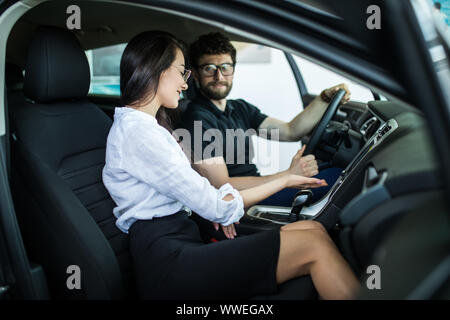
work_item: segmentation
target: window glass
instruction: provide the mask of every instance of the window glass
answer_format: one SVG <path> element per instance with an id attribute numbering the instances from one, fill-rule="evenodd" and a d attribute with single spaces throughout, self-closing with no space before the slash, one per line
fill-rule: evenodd
<path id="1" fill-rule="evenodd" d="M 316 95 L 320 94 L 322 90 L 333 86 L 342 83 L 348 84 L 351 95 L 351 100 L 365 103 L 374 99 L 373 95 L 369 89 L 338 74 L 300 57 L 294 56 L 294 58 L 302 74 L 308 93 Z"/>
<path id="2" fill-rule="evenodd" d="M 120 62 L 122 54 L 125 48 L 126 44 L 119 44 L 111 46 L 86 51 L 90 67 L 91 75 L 91 82 L 89 92 L 89 94 L 99 94 L 120 96 Z"/>
<path id="3" fill-rule="evenodd" d="M 243 99 L 259 108 L 264 113 L 271 117 L 286 121 L 293 119 L 303 108 L 299 92 L 294 76 L 285 56 L 282 51 L 259 45 L 240 42 L 232 42 L 237 50 L 237 63 L 234 76 L 233 87 L 228 98 L 233 99 Z M 262 175 L 272 174 L 288 168 L 291 160 L 300 146 L 300 142 L 275 142 L 254 136 L 255 157 L 253 161 L 258 167 Z"/>
<path id="4" fill-rule="evenodd" d="M 449 26 L 450 26 L 450 0 L 433 0 L 433 14 L 439 19 L 443 21 Z M 450 33 L 450 30 L 447 26 L 446 30 Z"/>

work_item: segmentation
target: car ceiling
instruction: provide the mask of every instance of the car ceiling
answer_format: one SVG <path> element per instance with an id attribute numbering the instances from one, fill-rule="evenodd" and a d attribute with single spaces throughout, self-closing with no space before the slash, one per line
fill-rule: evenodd
<path id="1" fill-rule="evenodd" d="M 94 1 L 55 0 L 44 2 L 30 10 L 19 19 L 12 30 L 8 39 L 7 52 L 7 61 L 24 67 L 26 59 L 27 48 L 37 26 L 42 25 L 56 26 L 66 28 L 66 19 L 70 16 L 65 12 L 68 6 L 75 4 L 80 7 L 81 15 L 81 31 L 76 32 L 82 46 L 86 50 L 121 43 L 128 42 L 134 35 L 147 30 L 163 30 L 173 34 L 187 43 L 194 41 L 199 35 L 210 32 L 221 31 L 235 41 L 246 41 L 255 42 L 226 32 L 219 26 L 215 26 L 181 16 L 147 7 L 118 2 Z"/>

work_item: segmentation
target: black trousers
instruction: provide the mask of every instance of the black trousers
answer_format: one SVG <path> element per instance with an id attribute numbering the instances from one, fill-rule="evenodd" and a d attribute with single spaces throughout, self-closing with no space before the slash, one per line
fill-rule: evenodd
<path id="1" fill-rule="evenodd" d="M 139 294 L 142 299 L 245 299 L 260 295 L 273 294 L 277 292 L 276 275 L 276 270 L 279 253 L 280 241 L 279 230 L 266 231 L 229 240 L 205 244 L 200 235 L 198 227 L 183 211 L 169 216 L 147 220 L 140 220 L 134 223 L 129 230 L 130 240 L 130 248 L 133 260 Z"/>

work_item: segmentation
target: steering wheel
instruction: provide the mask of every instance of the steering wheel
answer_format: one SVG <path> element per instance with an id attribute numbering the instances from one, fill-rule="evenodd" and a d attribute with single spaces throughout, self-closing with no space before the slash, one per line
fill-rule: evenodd
<path id="1" fill-rule="evenodd" d="M 312 154 L 315 150 L 327 126 L 330 121 L 334 116 L 337 111 L 339 105 L 346 92 L 344 89 L 340 89 L 335 93 L 328 106 L 326 111 L 321 119 L 314 129 L 311 135 L 308 143 L 304 152 L 304 155 Z"/>

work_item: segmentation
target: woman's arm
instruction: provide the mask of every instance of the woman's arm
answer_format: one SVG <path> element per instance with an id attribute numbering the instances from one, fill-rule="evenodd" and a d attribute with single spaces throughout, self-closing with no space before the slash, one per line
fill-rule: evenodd
<path id="1" fill-rule="evenodd" d="M 296 175 L 286 175 L 255 187 L 239 191 L 244 203 L 244 207 L 248 207 L 255 204 L 280 191 L 286 188 L 316 188 L 320 187 L 327 186 L 326 180 L 313 178 L 309 178 Z M 227 194 L 222 200 L 229 201 L 235 199 L 231 194 Z"/>
<path id="2" fill-rule="evenodd" d="M 314 178 L 309 178 L 296 175 L 289 174 L 252 188 L 243 190 L 240 191 L 244 204 L 244 207 L 248 207 L 255 204 L 280 191 L 286 188 L 315 188 L 320 187 L 327 186 L 327 183 L 323 180 L 318 179 Z"/>
<path id="3" fill-rule="evenodd" d="M 275 174 L 263 176 L 252 176 L 230 177 L 228 171 L 225 161 L 223 157 L 215 157 L 200 161 L 193 164 L 193 168 L 201 175 L 207 178 L 213 186 L 217 188 L 229 182 L 236 190 L 243 190 L 253 188 L 292 174 L 310 177 L 318 173 L 317 167 L 317 163 L 313 155 L 302 157 L 305 148 L 305 144 L 293 158 L 290 166 L 287 170 L 281 171 Z"/>
<path id="4" fill-rule="evenodd" d="M 213 186 L 217 188 L 229 182 L 236 190 L 243 190 L 255 187 L 272 181 L 289 174 L 288 169 L 272 175 L 262 176 L 252 176 L 230 177 L 228 171 L 225 161 L 221 156 L 200 161 L 193 164 L 193 168 L 201 175 L 207 178 Z"/>
<path id="5" fill-rule="evenodd" d="M 313 178 L 308 178 L 296 175 L 287 175 L 250 189 L 242 190 L 239 192 L 244 202 L 244 207 L 248 207 L 257 203 L 277 192 L 285 188 L 293 187 L 300 188 L 315 188 L 325 186 L 327 185 L 326 181 Z M 223 232 L 227 238 L 232 239 L 237 235 L 234 224 L 231 224 L 226 226 L 222 225 Z M 230 194 L 228 194 L 221 200 L 228 201 L 234 200 L 234 197 Z M 213 223 L 216 230 L 219 228 L 219 224 Z"/>

